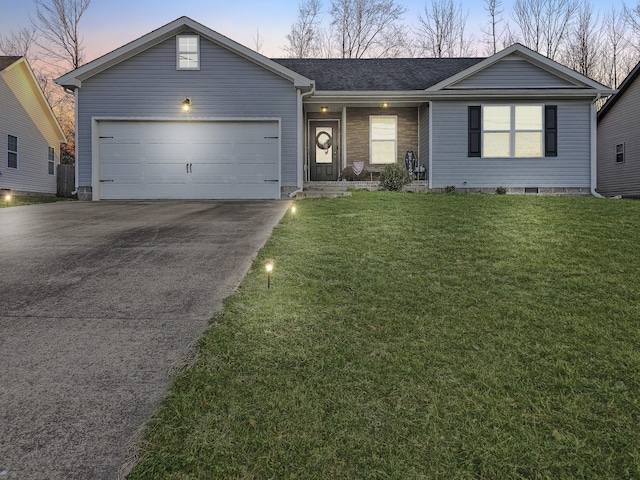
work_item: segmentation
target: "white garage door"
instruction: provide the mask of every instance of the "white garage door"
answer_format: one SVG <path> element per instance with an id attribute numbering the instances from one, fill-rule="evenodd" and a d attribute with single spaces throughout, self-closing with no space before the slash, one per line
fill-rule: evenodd
<path id="1" fill-rule="evenodd" d="M 278 123 L 274 121 L 203 122 L 168 122 L 100 121 L 99 126 L 99 186 L 101 199 L 263 199 L 280 197 Z"/>

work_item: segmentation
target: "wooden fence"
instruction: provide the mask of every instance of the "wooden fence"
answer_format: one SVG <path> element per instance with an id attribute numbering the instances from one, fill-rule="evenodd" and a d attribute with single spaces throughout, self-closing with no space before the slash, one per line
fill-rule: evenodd
<path id="1" fill-rule="evenodd" d="M 57 165 L 57 196 L 62 197 L 72 197 L 71 192 L 75 191 L 75 169 L 74 165 L 62 164 Z"/>

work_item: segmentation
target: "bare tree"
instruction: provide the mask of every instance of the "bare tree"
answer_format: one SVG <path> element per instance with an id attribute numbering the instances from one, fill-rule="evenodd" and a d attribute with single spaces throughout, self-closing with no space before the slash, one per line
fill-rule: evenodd
<path id="1" fill-rule="evenodd" d="M 79 32 L 79 22 L 90 4 L 90 0 L 35 0 L 36 10 L 35 18 L 32 22 L 35 29 L 39 32 L 41 37 L 39 45 L 53 61 L 64 61 L 68 68 L 75 69 L 79 67 L 84 60 L 82 41 Z"/>
<path id="2" fill-rule="evenodd" d="M 405 32 L 399 24 L 406 10 L 394 0 L 333 0 L 330 9 L 331 21 L 336 37 L 336 43 L 339 49 L 338 55 L 342 58 L 355 58 L 388 56 L 389 52 L 396 51 L 404 42 Z"/>
<path id="3" fill-rule="evenodd" d="M 256 30 L 256 34 L 253 38 L 254 46 L 254 50 L 258 53 L 263 53 L 261 52 L 264 42 L 264 41 L 260 34 L 259 29 L 258 27 Z"/>
<path id="4" fill-rule="evenodd" d="M 501 29 L 499 25 L 503 20 L 502 15 L 503 11 L 502 6 L 502 0 L 484 0 L 486 10 L 489 16 L 488 28 L 482 30 L 486 37 L 485 41 L 488 46 L 488 53 L 491 55 L 495 54 L 498 50 L 500 40 L 504 32 L 504 28 Z"/>
<path id="5" fill-rule="evenodd" d="M 304 0 L 299 6 L 298 18 L 295 24 L 292 25 L 290 31 L 286 36 L 288 43 L 283 49 L 290 58 L 304 58 L 313 57 L 318 54 L 322 35 L 318 24 L 321 8 L 321 4 L 320 0 Z"/>
<path id="6" fill-rule="evenodd" d="M 0 53 L 10 56 L 24 56 L 31 65 L 37 60 L 37 55 L 34 48 L 36 45 L 36 30 L 23 27 L 16 31 L 12 31 L 4 35 L 0 34 Z"/>
<path id="7" fill-rule="evenodd" d="M 566 50 L 562 56 L 563 63 L 569 67 L 584 75 L 595 78 L 596 74 L 596 70 L 600 61 L 601 49 L 601 29 L 599 15 L 593 11 L 592 4 L 587 0 L 583 0 L 576 14 L 576 21 L 571 29 L 567 38 Z"/>
<path id="8" fill-rule="evenodd" d="M 546 56 L 551 59 L 557 59 L 570 28 L 578 7 L 578 0 L 516 0 L 512 13 L 512 18 L 520 29 L 522 40 L 527 47 Z"/>
<path id="9" fill-rule="evenodd" d="M 463 12 L 461 4 L 455 5 L 452 0 L 432 0 L 430 8 L 425 4 L 424 11 L 424 16 L 419 14 L 417 32 L 421 41 L 422 53 L 436 58 L 468 56 L 472 53 L 471 46 L 471 39 L 465 36 L 465 31 L 468 14 Z"/>
<path id="10" fill-rule="evenodd" d="M 631 34 L 630 30 L 631 26 L 625 17 L 625 11 L 621 12 L 612 7 L 610 11 L 604 16 L 602 24 L 602 42 L 603 50 L 607 54 L 602 56 L 600 67 L 600 72 L 598 76 L 601 82 L 613 88 L 617 88 L 637 61 L 638 53 L 634 48 L 630 40 Z"/>

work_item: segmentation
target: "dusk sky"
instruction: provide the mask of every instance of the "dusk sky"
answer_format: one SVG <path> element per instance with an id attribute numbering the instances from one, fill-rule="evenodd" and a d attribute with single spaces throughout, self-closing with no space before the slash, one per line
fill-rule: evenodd
<path id="1" fill-rule="evenodd" d="M 228 37 L 251 48 L 255 46 L 254 38 L 258 28 L 263 42 L 262 53 L 270 57 L 284 57 L 282 48 L 286 43 L 286 35 L 297 17 L 299 0 L 278 0 L 274 1 L 252 0 L 221 1 L 215 0 L 183 0 L 179 1 L 157 0 L 92 0 L 81 24 L 81 33 L 83 37 L 87 61 L 111 51 L 153 30 L 182 16 L 187 16 Z M 0 0 L 0 34 L 30 25 L 29 16 L 34 14 L 35 8 L 33 0 Z M 486 23 L 487 17 L 483 1 L 465 1 L 462 6 L 469 11 L 467 30 L 478 38 L 480 34 L 480 26 Z M 408 8 L 404 19 L 413 24 L 418 14 L 424 11 L 425 0 L 405 0 L 397 2 Z M 591 2 L 599 9 L 608 9 L 612 6 L 622 9 L 622 2 L 598 0 Z M 513 0 L 503 0 L 505 19 L 513 4 Z M 325 12 L 329 8 L 330 0 L 324 0 Z M 627 5 L 635 7 L 635 0 L 628 0 Z"/>

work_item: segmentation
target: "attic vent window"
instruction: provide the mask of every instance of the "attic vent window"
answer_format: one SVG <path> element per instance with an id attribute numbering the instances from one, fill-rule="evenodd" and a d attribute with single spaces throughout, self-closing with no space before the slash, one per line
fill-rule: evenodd
<path id="1" fill-rule="evenodd" d="M 199 37 L 195 35 L 181 35 L 177 37 L 177 70 L 199 70 Z"/>

